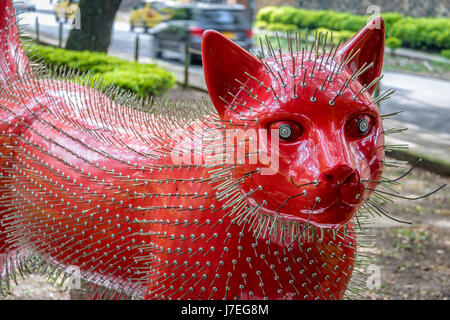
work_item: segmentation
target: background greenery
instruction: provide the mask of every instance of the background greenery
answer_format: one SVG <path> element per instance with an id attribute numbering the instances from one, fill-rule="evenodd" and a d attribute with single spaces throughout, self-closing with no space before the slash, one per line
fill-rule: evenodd
<path id="1" fill-rule="evenodd" d="M 84 72 L 89 72 L 94 75 L 102 78 L 106 84 L 113 84 L 130 91 L 137 93 L 138 96 L 155 96 L 164 94 L 169 89 L 174 87 L 176 82 L 175 76 L 170 72 L 154 64 L 150 64 L 138 63 L 110 56 L 104 53 L 84 51 L 73 51 L 47 46 L 32 44 L 30 48 L 34 56 L 48 66 L 63 66 Z"/>
<path id="2" fill-rule="evenodd" d="M 369 16 L 351 14 L 326 10 L 310 10 L 286 6 L 268 6 L 259 10 L 257 14 L 256 27 L 270 31 L 294 31 L 307 28 L 311 31 L 317 29 L 322 28 L 333 31 L 333 34 L 345 40 L 349 38 L 366 24 Z M 386 38 L 398 38 L 392 43 L 401 43 L 403 47 L 407 47 L 416 49 L 435 50 L 450 49 L 450 19 L 446 18 L 421 18 L 405 17 L 400 14 L 391 12 L 382 14 L 386 28 Z"/>

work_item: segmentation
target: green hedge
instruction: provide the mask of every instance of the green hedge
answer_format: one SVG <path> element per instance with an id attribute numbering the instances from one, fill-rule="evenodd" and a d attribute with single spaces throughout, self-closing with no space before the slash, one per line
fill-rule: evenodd
<path id="1" fill-rule="evenodd" d="M 103 53 L 84 51 L 73 51 L 47 46 L 32 44 L 30 49 L 33 51 L 33 55 L 44 63 L 50 66 L 64 66 L 69 68 L 91 73 L 104 79 L 105 83 L 110 83 L 134 92 L 141 96 L 150 96 L 161 95 L 171 88 L 175 86 L 176 80 L 173 74 L 155 64 L 143 64 L 129 61 L 114 57 L 109 56 Z"/>
<path id="2" fill-rule="evenodd" d="M 337 45 L 339 42 L 343 43 L 349 39 L 354 36 L 355 32 L 346 30 L 343 30 L 339 31 L 333 31 L 333 43 Z M 318 33 L 322 32 L 324 34 L 328 33 L 329 34 L 329 38 L 331 37 L 330 35 L 332 31 L 332 30 L 325 28 L 318 28 L 317 31 Z"/>
<path id="3" fill-rule="evenodd" d="M 277 7 L 273 6 L 269 6 L 260 9 L 257 14 L 257 21 L 263 21 L 268 24 L 277 23 L 296 25 L 300 28 L 307 28 L 311 29 L 322 28 L 320 27 L 338 31 L 342 30 L 355 31 L 359 31 L 367 22 L 368 16 L 363 16 L 326 10 L 310 10 L 286 6 L 281 6 Z M 403 16 L 397 13 L 386 13 L 382 15 L 383 17 L 387 28 L 399 20 L 403 18 Z"/>
<path id="4" fill-rule="evenodd" d="M 270 23 L 269 25 L 268 23 L 265 29 L 269 31 L 279 31 L 286 32 L 297 31 L 298 29 L 299 28 L 295 25 L 291 24 L 273 23 Z"/>
<path id="5" fill-rule="evenodd" d="M 441 56 L 442 54 L 445 58 L 450 59 L 450 49 L 446 49 L 441 51 Z"/>
<path id="6" fill-rule="evenodd" d="M 385 43 L 387 47 L 388 47 L 394 51 L 402 45 L 402 41 L 399 39 L 395 37 L 391 37 L 387 38 Z"/>
<path id="7" fill-rule="evenodd" d="M 395 37 L 401 40 L 404 45 L 412 48 L 425 49 L 445 49 L 450 48 L 450 19 L 446 18 L 412 18 L 408 17 L 396 22 L 390 31 L 389 36 Z"/>
<path id="8" fill-rule="evenodd" d="M 260 9 L 257 14 L 257 21 L 256 26 L 272 30 L 283 25 L 287 25 L 290 32 L 295 25 L 298 29 L 310 28 L 310 30 L 314 29 L 323 28 L 336 31 L 355 32 L 359 31 L 367 22 L 369 16 L 357 15 L 327 10 L 317 10 L 317 11 L 285 6 L 268 6 Z M 450 19 L 446 18 L 418 18 L 404 17 L 400 14 L 391 12 L 382 14 L 385 24 L 387 37 L 395 37 L 402 41 L 402 44 L 407 47 L 425 49 L 443 49 L 450 48 Z M 287 28 L 281 28 L 280 31 L 284 31 Z"/>

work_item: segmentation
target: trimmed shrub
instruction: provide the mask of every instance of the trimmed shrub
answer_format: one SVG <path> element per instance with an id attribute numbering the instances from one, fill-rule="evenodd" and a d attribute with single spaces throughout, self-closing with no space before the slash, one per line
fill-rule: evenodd
<path id="1" fill-rule="evenodd" d="M 284 6 L 278 7 L 267 7 L 260 9 L 257 16 L 257 20 L 272 23 L 276 23 L 296 25 L 299 28 L 306 28 L 315 29 L 321 27 L 336 30 L 345 30 L 358 31 L 361 27 L 365 25 L 368 17 L 352 15 L 347 13 L 342 13 L 326 10 L 320 10 L 316 11 Z"/>
<path id="2" fill-rule="evenodd" d="M 268 24 L 267 22 L 260 20 L 261 21 L 256 21 L 255 25 L 253 26 L 258 29 L 263 29 L 267 28 Z"/>
<path id="3" fill-rule="evenodd" d="M 85 72 L 89 72 L 95 76 L 103 78 L 105 84 L 110 83 L 134 92 L 141 96 L 147 96 L 160 95 L 164 93 L 169 89 L 175 86 L 176 81 L 173 74 L 155 64 L 145 64 L 137 63 L 110 56 L 104 53 L 84 51 L 73 51 L 52 47 L 33 44 L 30 49 L 34 51 L 34 56 L 45 64 L 51 66 L 63 66 Z"/>
<path id="4" fill-rule="evenodd" d="M 333 43 L 337 45 L 341 40 L 341 44 L 343 43 L 354 36 L 355 34 L 355 32 L 346 30 L 341 30 L 343 31 L 333 31 L 333 39 Z M 330 30 L 326 28 L 318 28 L 317 31 L 318 33 L 323 32 L 324 34 L 328 32 L 328 39 L 331 39 L 331 34 L 332 30 Z"/>
<path id="5" fill-rule="evenodd" d="M 394 54 L 396 49 L 397 49 L 402 46 L 402 41 L 399 39 L 395 37 L 390 37 L 385 40 L 385 45 L 391 49 L 393 54 Z"/>
<path id="6" fill-rule="evenodd" d="M 368 22 L 369 16 L 338 12 L 327 10 L 308 10 L 299 8 L 284 6 L 277 7 L 271 6 L 260 9 L 257 15 L 257 20 L 267 24 L 260 26 L 272 31 L 278 28 L 277 31 L 293 30 L 294 25 L 298 29 L 309 28 L 309 30 L 324 28 L 336 31 L 357 32 Z M 434 50 L 450 48 L 450 18 L 419 18 L 405 17 L 397 13 L 389 12 L 381 15 L 385 21 L 386 31 L 386 36 L 398 38 L 404 46 L 413 48 Z M 287 28 L 281 25 L 289 25 Z"/>
<path id="7" fill-rule="evenodd" d="M 445 49 L 441 51 L 441 56 L 442 54 L 445 58 L 450 59 L 450 49 Z"/>
<path id="8" fill-rule="evenodd" d="M 402 41 L 404 45 L 412 48 L 423 49 L 445 49 L 450 48 L 450 19 L 446 18 L 412 18 L 408 17 L 395 22 L 389 33 L 389 36 L 398 38 Z"/>
<path id="9" fill-rule="evenodd" d="M 297 25 L 289 24 L 275 23 L 271 23 L 266 26 L 266 30 L 271 31 L 278 31 L 282 32 L 293 31 L 297 31 L 298 29 Z"/>
<path id="10" fill-rule="evenodd" d="M 260 9 L 257 13 L 256 20 L 259 21 L 263 21 L 267 23 L 267 24 L 270 23 L 271 19 L 271 16 L 273 12 L 277 7 L 267 6 L 269 7 L 264 7 Z"/>
<path id="11" fill-rule="evenodd" d="M 174 80 L 166 70 L 146 64 L 132 63 L 102 74 L 101 77 L 106 81 L 117 85 L 125 89 L 135 92 L 140 96 L 162 95 L 168 89 L 174 87 Z"/>
<path id="12" fill-rule="evenodd" d="M 384 13 L 381 15 L 385 23 L 386 31 L 389 32 L 394 24 L 398 21 L 404 18 L 401 14 L 393 12 L 387 12 L 389 13 Z"/>

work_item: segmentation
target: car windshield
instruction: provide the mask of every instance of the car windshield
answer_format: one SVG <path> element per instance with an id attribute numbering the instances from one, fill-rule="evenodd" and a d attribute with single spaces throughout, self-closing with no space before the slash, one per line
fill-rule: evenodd
<path id="1" fill-rule="evenodd" d="M 233 24 L 245 24 L 245 12 L 241 11 L 233 10 L 202 10 L 199 15 L 199 19 L 203 22 L 210 24 L 218 24 L 222 25 Z"/>

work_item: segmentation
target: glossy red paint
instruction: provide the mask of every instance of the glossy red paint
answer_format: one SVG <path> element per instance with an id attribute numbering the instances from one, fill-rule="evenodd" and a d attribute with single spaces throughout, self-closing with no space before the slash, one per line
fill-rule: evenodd
<path id="1" fill-rule="evenodd" d="M 18 74 L 23 74 L 30 73 L 31 69 L 27 63 L 27 59 L 23 51 L 17 28 L 15 27 L 16 23 L 16 18 L 14 14 L 14 7 L 11 0 L 2 0 L 0 12 L 0 30 L 3 30 L 0 34 L 0 43 L 1 47 L 0 54 L 0 60 L 4 65 L 0 74 L 0 81 L 10 81 L 12 77 Z"/>
<path id="2" fill-rule="evenodd" d="M 0 30 L 2 31 L 0 34 L 0 62 L 2 65 L 0 75 L 0 82 L 5 81 L 9 81 L 15 77 L 19 73 L 24 73 L 29 71 L 26 62 L 17 31 L 17 29 L 9 27 L 15 25 L 16 19 L 12 13 L 15 11 L 11 1 L 8 0 L 1 3 L 2 8 L 0 10 Z M 0 223 L 0 255 L 7 250 L 6 235 L 5 227 Z M 8 209 L 0 203 L 0 212 Z M 19 58 L 16 64 L 14 58 Z M 3 161 L 0 160 L 2 167 L 4 166 Z M 0 143 L 4 143 L 3 139 L 0 139 Z"/>
<path id="3" fill-rule="evenodd" d="M 279 215 L 280 219 L 290 219 L 308 221 L 316 226 L 335 228 L 342 226 L 352 218 L 362 203 L 371 194 L 366 189 L 369 185 L 360 180 L 376 180 L 381 176 L 384 154 L 383 147 L 384 141 L 382 124 L 378 108 L 373 102 L 371 96 L 374 87 L 358 95 L 364 86 L 369 84 L 381 73 L 384 48 L 384 22 L 379 16 L 373 20 L 355 36 L 339 48 L 333 60 L 319 55 L 317 59 L 309 52 L 292 54 L 288 52 L 279 56 L 262 59 L 269 69 L 260 61 L 215 31 L 209 30 L 204 34 L 202 43 L 205 78 L 212 101 L 223 120 L 232 120 L 233 124 L 243 123 L 242 119 L 258 119 L 253 129 L 269 129 L 287 121 L 294 123 L 301 128 L 302 134 L 294 141 L 280 141 L 279 154 L 280 163 L 277 173 L 271 176 L 252 180 L 245 191 L 261 186 L 264 191 L 253 196 L 256 202 L 266 199 L 273 199 L 264 210 L 272 216 Z M 354 118 L 369 118 L 369 132 L 355 138 L 351 130 L 357 130 Z M 374 61 L 373 67 L 347 84 L 353 73 Z M 349 57 L 349 64 L 338 74 L 333 73 Z M 285 203 L 286 199 L 294 196 L 304 190 L 307 196 L 299 196 Z M 306 184 L 317 181 L 299 189 L 293 186 Z M 248 90 L 258 99 L 249 99 Z M 327 80 L 332 73 L 333 77 L 331 82 Z M 247 88 L 242 89 L 241 83 L 245 83 Z M 249 78 L 245 73 L 251 74 L 255 78 Z M 229 106 L 237 106 L 233 111 Z M 235 93 L 231 98 L 228 92 Z"/>
<path id="4" fill-rule="evenodd" d="M 359 68 L 365 63 L 374 63 L 374 67 L 369 70 L 359 77 L 361 84 L 369 84 L 370 82 L 381 74 L 383 65 L 385 34 L 385 29 L 384 20 L 380 17 L 376 17 L 366 25 L 362 30 L 340 47 L 340 49 L 337 54 L 338 58 L 342 59 L 347 54 L 351 52 L 354 53 L 359 52 L 347 64 L 351 72 L 355 72 Z M 369 94 L 373 93 L 376 87 L 374 86 L 368 90 Z"/>
<path id="5" fill-rule="evenodd" d="M 0 237 L 5 235 L 22 249 L 31 248 L 61 266 L 77 265 L 89 282 L 127 291 L 136 288 L 144 291 L 144 298 L 151 299 L 342 299 L 352 275 L 356 250 L 356 230 L 350 219 L 368 193 L 361 179 L 377 179 L 382 172 L 383 136 L 379 113 L 367 91 L 353 101 L 353 97 L 376 73 L 366 79 L 353 81 L 329 104 L 351 74 L 351 69 L 347 66 L 320 90 L 315 90 L 341 61 L 350 45 L 342 46 L 336 59 L 316 70 L 303 88 L 301 77 L 291 77 L 288 70 L 295 69 L 287 53 L 284 57 L 284 70 L 273 58 L 264 60 L 283 80 L 273 78 L 261 62 L 216 32 L 206 31 L 203 37 L 203 54 L 206 80 L 212 100 L 225 126 L 234 129 L 245 122 L 249 128 L 268 129 L 288 124 L 294 129 L 294 138 L 279 142 L 279 166 L 274 175 L 266 176 L 257 173 L 262 164 L 244 164 L 229 172 L 231 179 L 243 179 L 242 183 L 223 199 L 217 197 L 219 182 L 207 180 L 214 177 L 207 166 L 181 165 L 165 154 L 178 143 L 171 135 L 176 128 L 169 118 L 158 118 L 145 112 L 124 107 L 95 89 L 58 80 L 33 79 L 22 54 L 18 37 L 4 38 L 5 44 L 0 43 L 0 88 L 0 118 L 1 174 L 9 179 L 0 181 L 2 195 L 14 202 L 0 217 L 12 231 L 0 230 Z M 255 224 L 236 220 L 225 203 L 243 197 L 242 208 L 255 209 L 259 206 L 264 214 Z M 355 118 L 370 117 L 370 129 L 362 137 L 351 134 Z M 229 91 L 248 104 L 233 111 L 221 100 Z M 242 79 L 262 103 L 255 103 L 234 79 Z M 13 17 L 5 8 L 12 5 L 9 0 L 0 4 L 0 18 Z M 269 232 L 273 216 L 278 216 L 277 234 Z M 244 72 L 268 86 L 272 85 L 278 97 Z M 305 61 L 306 70 L 311 73 L 315 61 Z M 204 129 L 207 118 L 193 123 Z M 268 147 L 277 137 L 267 133 Z M 289 246 L 285 240 L 294 235 L 299 236 Z M 19 60 L 12 60 L 15 47 L 19 52 Z M 323 227 L 316 229 L 302 222 L 309 220 L 310 224 Z M 360 65 L 366 56 L 353 60 Z M 364 29 L 358 39 L 371 32 Z M 193 132 L 186 126 L 185 137 Z M 100 298 L 97 290 L 90 297 Z M 17 213 L 13 220 L 8 213 Z M 14 33 L 14 23 L 8 31 Z"/>

